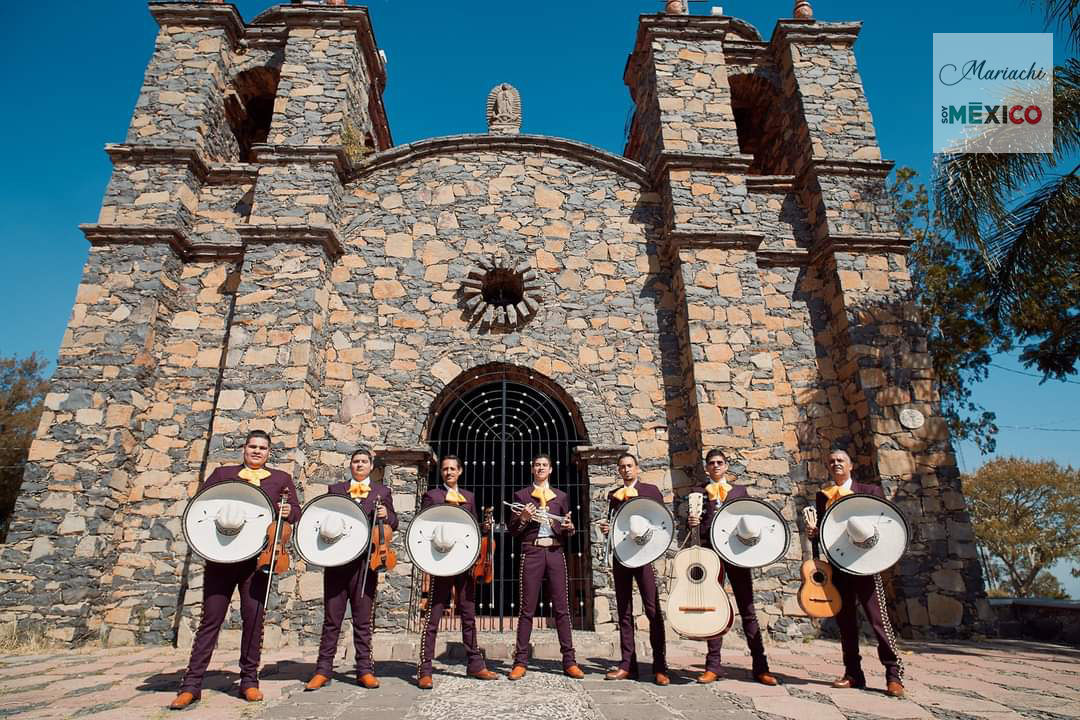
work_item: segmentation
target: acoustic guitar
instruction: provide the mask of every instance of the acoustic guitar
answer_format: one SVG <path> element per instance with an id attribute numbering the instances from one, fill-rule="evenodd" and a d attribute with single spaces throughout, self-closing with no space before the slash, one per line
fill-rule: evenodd
<path id="1" fill-rule="evenodd" d="M 803 580 L 798 593 L 798 604 L 808 616 L 816 618 L 832 617 L 838 614 L 842 606 L 842 599 L 832 580 L 833 569 L 829 563 L 820 559 L 816 547 L 812 557 L 802 563 L 801 572 Z M 817 528 L 817 515 L 814 507 L 805 507 L 803 513 L 806 529 Z M 804 555 L 806 548 L 807 539 L 804 543 Z"/>
<path id="2" fill-rule="evenodd" d="M 672 582 L 667 605 L 667 618 L 673 629 L 684 638 L 700 640 L 725 634 L 733 624 L 734 612 L 730 599 L 723 587 L 723 566 L 720 556 L 712 549 L 701 547 L 699 528 L 690 528 L 690 546 L 679 551 L 672 560 Z M 693 492 L 689 497 L 690 514 L 701 517 L 703 506 L 703 494 Z"/>

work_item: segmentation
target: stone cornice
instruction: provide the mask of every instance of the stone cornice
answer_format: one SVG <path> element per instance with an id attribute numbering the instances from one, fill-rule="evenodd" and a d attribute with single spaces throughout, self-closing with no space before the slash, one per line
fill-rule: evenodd
<path id="1" fill-rule="evenodd" d="M 219 28 L 224 29 L 231 45 L 235 47 L 245 33 L 243 19 L 233 5 L 221 3 L 212 4 L 203 2 L 150 2 L 148 8 L 160 28 L 171 26 Z"/>
<path id="2" fill-rule="evenodd" d="M 205 179 L 211 168 L 194 146 L 165 146 L 138 144 L 106 144 L 105 150 L 115 166 L 122 164 L 155 165 L 174 165 L 185 166 L 201 180 Z"/>
<path id="3" fill-rule="evenodd" d="M 757 261 L 759 266 L 766 267 L 779 267 L 802 266 L 810 263 L 810 254 L 808 250 L 801 248 L 761 249 L 757 252 Z"/>
<path id="4" fill-rule="evenodd" d="M 350 174 L 351 162 L 342 146 L 300 145 L 279 145 L 257 144 L 252 146 L 252 154 L 257 163 L 276 165 L 297 164 L 301 163 L 310 164 L 332 164 L 342 182 L 346 182 Z"/>
<path id="5" fill-rule="evenodd" d="M 168 244 L 180 258 L 184 258 L 189 246 L 184 231 L 177 226 L 133 225 L 81 224 L 79 228 L 92 246 Z"/>
<path id="6" fill-rule="evenodd" d="M 762 176 L 749 175 L 745 178 L 747 188 L 749 192 L 762 193 L 788 193 L 794 191 L 795 180 L 794 176 Z"/>
<path id="7" fill-rule="evenodd" d="M 311 245 L 319 245 L 331 260 L 335 260 L 345 252 L 340 237 L 335 229 L 329 226 L 260 224 L 258 225 L 238 225 L 234 228 L 246 244 L 260 244 L 283 243 Z"/>
<path id="8" fill-rule="evenodd" d="M 771 58 L 768 43 L 729 39 L 724 44 L 725 63 L 730 66 L 754 66 L 759 65 Z"/>
<path id="9" fill-rule="evenodd" d="M 183 229 L 175 226 L 81 224 L 80 228 L 92 246 L 168 244 L 181 260 L 186 261 L 236 260 L 243 255 L 243 247 L 237 244 L 203 243 L 191 243 Z"/>
<path id="10" fill-rule="evenodd" d="M 252 182 L 257 178 L 258 166 L 250 163 L 208 163 L 194 146 L 166 146 L 135 144 L 107 144 L 105 149 L 115 166 L 124 164 L 141 165 L 165 165 L 184 166 L 189 170 L 202 182 L 217 184 L 248 181 Z"/>
<path id="11" fill-rule="evenodd" d="M 691 249 L 739 249 L 757 252 L 765 237 L 764 233 L 756 231 L 717 231 L 713 232 L 682 230 L 672 230 L 667 235 L 668 245 L 672 250 Z"/>
<path id="12" fill-rule="evenodd" d="M 783 19 L 777 21 L 769 45 L 776 50 L 781 50 L 793 43 L 814 44 L 835 44 L 854 45 L 862 26 L 861 22 L 824 23 L 813 20 L 793 19 Z"/>
<path id="13" fill-rule="evenodd" d="M 753 161 L 753 155 L 721 155 L 687 152 L 663 152 L 657 156 L 649 168 L 649 175 L 655 186 L 660 186 L 666 175 L 670 170 L 691 169 L 717 172 L 748 173 Z"/>
<path id="14" fill-rule="evenodd" d="M 276 26 L 250 26 L 246 28 L 246 32 L 241 45 L 248 48 L 269 50 L 273 51 L 278 50 L 285 45 L 288 35 L 288 27 L 284 25 Z"/>
<path id="15" fill-rule="evenodd" d="M 810 262 L 817 263 L 824 257 L 839 252 L 869 254 L 878 254 L 897 253 L 906 254 L 912 243 L 913 239 L 897 234 L 832 234 L 816 243 L 810 252 Z"/>
<path id="16" fill-rule="evenodd" d="M 895 163 L 888 160 L 853 160 L 827 158 L 811 160 L 810 168 L 818 175 L 835 175 L 885 177 L 890 173 Z"/>
<path id="17" fill-rule="evenodd" d="M 623 176 L 639 184 L 646 190 L 649 186 L 645 168 L 638 163 L 587 144 L 561 138 L 533 135 L 503 135 L 472 134 L 440 137 L 394 147 L 376 154 L 356 167 L 350 179 L 354 180 L 381 170 L 405 164 L 424 157 L 469 152 L 497 152 L 502 151 L 545 152 L 570 158 L 595 167 L 599 167 Z"/>
<path id="18" fill-rule="evenodd" d="M 375 465 L 406 467 L 415 467 L 425 470 L 436 462 L 436 456 L 430 448 L 418 447 L 402 448 L 393 447 L 378 449 L 375 454 Z"/>
<path id="19" fill-rule="evenodd" d="M 579 464 L 589 466 L 614 464 L 619 456 L 628 451 L 626 446 L 591 446 L 576 446 L 571 453 L 573 460 Z"/>

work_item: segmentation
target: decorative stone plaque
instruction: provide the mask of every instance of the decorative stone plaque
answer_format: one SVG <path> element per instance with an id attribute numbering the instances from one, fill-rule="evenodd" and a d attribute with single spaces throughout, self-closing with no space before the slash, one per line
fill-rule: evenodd
<path id="1" fill-rule="evenodd" d="M 919 429 L 924 423 L 924 417 L 922 413 L 915 409 L 908 408 L 900 411 L 899 418 L 901 425 L 908 429 Z"/>

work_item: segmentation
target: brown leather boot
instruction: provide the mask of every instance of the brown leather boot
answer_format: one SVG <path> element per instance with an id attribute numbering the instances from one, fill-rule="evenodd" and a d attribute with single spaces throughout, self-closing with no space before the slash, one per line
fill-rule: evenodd
<path id="1" fill-rule="evenodd" d="M 764 685 L 773 686 L 779 685 L 778 679 L 770 673 L 765 672 L 763 673 L 757 673 L 754 677 L 757 682 Z"/>
<path id="2" fill-rule="evenodd" d="M 526 666 L 522 665 L 515 665 L 512 669 L 507 678 L 512 681 L 516 681 L 521 679 L 525 676 L 526 672 Z"/>
<path id="3" fill-rule="evenodd" d="M 431 690 L 433 687 L 433 681 L 431 675 L 423 675 L 418 678 L 417 683 L 418 688 L 426 690 Z"/>
<path id="4" fill-rule="evenodd" d="M 358 683 L 363 687 L 367 689 L 377 689 L 380 685 L 378 679 L 371 673 L 363 673 L 358 678 Z"/>
<path id="5" fill-rule="evenodd" d="M 657 672 L 654 677 L 654 681 L 656 685 L 662 686 L 666 686 L 670 684 L 670 679 L 667 673 L 661 672 Z"/>
<path id="6" fill-rule="evenodd" d="M 259 702 L 263 700 L 264 696 L 260 689 L 256 687 L 247 687 L 242 692 L 242 697 L 248 702 Z"/>
<path id="7" fill-rule="evenodd" d="M 708 684 L 714 682 L 719 679 L 719 676 L 715 673 L 711 671 L 706 671 L 700 675 L 696 679 L 696 681 L 701 684 Z"/>
<path id="8" fill-rule="evenodd" d="M 320 673 L 316 673 L 308 682 L 305 687 L 305 691 L 314 691 L 319 689 L 331 682 L 329 677 Z"/>
<path id="9" fill-rule="evenodd" d="M 494 672 L 486 668 L 485 668 L 475 672 L 469 672 L 467 676 L 486 681 L 498 679 L 498 675 Z"/>
<path id="10" fill-rule="evenodd" d="M 181 710 L 188 707 L 194 703 L 198 702 L 199 698 L 189 691 L 185 691 L 179 693 L 169 706 L 168 706 L 170 710 Z"/>
<path id="11" fill-rule="evenodd" d="M 564 669 L 564 674 L 574 679 L 581 679 L 585 677 L 585 675 L 578 665 L 574 664 Z"/>
<path id="12" fill-rule="evenodd" d="M 886 694 L 891 697 L 900 698 L 904 696 L 904 687 L 899 681 L 888 681 L 887 683 Z"/>
<path id="13" fill-rule="evenodd" d="M 847 674 L 833 681 L 832 687 L 846 689 L 861 689 L 865 688 L 865 680 L 861 681 L 856 680 Z"/>
<path id="14" fill-rule="evenodd" d="M 604 679 L 607 680 L 624 680 L 632 677 L 631 671 L 616 667 L 605 674 Z M 632 676 L 636 679 L 636 676 Z"/>

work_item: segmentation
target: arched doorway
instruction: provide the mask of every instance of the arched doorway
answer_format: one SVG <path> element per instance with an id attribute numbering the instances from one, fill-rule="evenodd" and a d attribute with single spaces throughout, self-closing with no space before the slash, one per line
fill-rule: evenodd
<path id="1" fill-rule="evenodd" d="M 519 547 L 505 526 L 512 511 L 502 503 L 512 501 L 513 492 L 531 483 L 531 457 L 542 452 L 551 455 L 554 464 L 552 483 L 570 495 L 573 519 L 578 530 L 570 541 L 567 551 L 571 613 L 574 629 L 592 629 L 593 605 L 589 537 L 589 487 L 587 471 L 573 460 L 574 448 L 588 443 L 575 403 L 561 388 L 547 378 L 527 369 L 495 363 L 467 371 L 447 386 L 433 404 L 427 427 L 427 440 L 437 456 L 457 455 L 465 465 L 461 485 L 476 494 L 479 507 L 494 507 L 496 552 L 494 583 L 477 587 L 478 626 L 480 630 L 511 631 L 516 627 L 518 592 Z M 546 627 L 550 618 L 550 599 L 542 592 L 536 618 L 538 627 Z M 432 468 L 425 490 L 439 484 L 438 468 Z M 414 578 L 414 599 L 420 595 L 420 578 Z M 455 617 L 444 619 L 448 626 L 456 625 Z"/>

